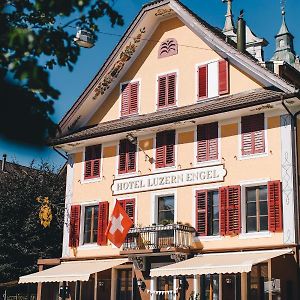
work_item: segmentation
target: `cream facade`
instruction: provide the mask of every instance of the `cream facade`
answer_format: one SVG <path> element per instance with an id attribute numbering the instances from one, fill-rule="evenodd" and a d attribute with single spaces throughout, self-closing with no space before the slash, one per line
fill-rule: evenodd
<path id="1" fill-rule="evenodd" d="M 241 53 L 216 31 L 203 21 L 198 19 L 177 1 L 158 1 L 145 6 L 128 31 L 129 38 L 124 37 L 94 80 L 61 122 L 63 134 L 54 141 L 55 147 L 68 153 L 66 204 L 66 219 L 64 231 L 62 261 L 98 260 L 128 258 L 128 262 L 92 274 L 88 281 L 69 281 L 71 299 L 278 299 L 298 299 L 298 213 L 297 139 L 295 133 L 295 118 L 289 113 L 299 111 L 300 103 L 296 87 L 261 66 L 248 55 Z M 265 259 L 255 261 L 250 271 L 219 272 L 218 267 L 210 272 L 195 271 L 178 275 L 151 276 L 152 270 L 183 261 L 198 255 L 221 254 L 225 264 L 230 253 L 242 251 L 258 257 L 270 250 L 279 251 Z M 117 200 L 121 202 L 134 223 L 122 248 L 117 248 L 104 238 L 105 226 Z M 161 55 L 167 41 L 169 55 Z M 101 212 L 104 206 L 107 212 L 104 218 Z M 125 108 L 129 115 L 122 117 Z M 136 83 L 134 89 L 125 89 Z"/>

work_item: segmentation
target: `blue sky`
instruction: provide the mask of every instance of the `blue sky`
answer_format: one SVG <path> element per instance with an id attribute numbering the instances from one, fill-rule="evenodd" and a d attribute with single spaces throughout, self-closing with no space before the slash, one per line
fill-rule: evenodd
<path id="1" fill-rule="evenodd" d="M 61 92 L 61 96 L 55 105 L 56 111 L 52 118 L 58 122 L 81 94 L 90 81 L 91 81 L 119 40 L 120 36 L 108 35 L 113 34 L 121 35 L 131 23 L 143 5 L 149 1 L 137 0 L 114 0 L 114 7 L 123 15 L 125 22 L 124 27 L 111 27 L 108 19 L 104 18 L 98 22 L 101 33 L 99 34 L 97 44 L 92 49 L 82 49 L 80 57 L 75 67 L 74 71 L 70 73 L 66 68 L 58 68 L 52 71 L 51 76 L 51 83 Z M 265 58 L 270 59 L 275 48 L 275 41 L 274 36 L 279 30 L 281 24 L 280 5 L 281 0 L 233 0 L 233 13 L 236 19 L 241 9 L 245 10 L 245 19 L 248 25 L 257 36 L 263 37 L 269 42 L 269 46 L 265 50 Z M 46 149 L 36 149 L 26 147 L 6 141 L 0 140 L 0 156 L 4 153 L 8 153 L 8 160 L 15 160 L 22 164 L 28 165 L 32 160 L 38 161 L 41 159 L 48 161 L 58 166 L 63 164 L 64 160 L 52 150 Z M 222 0 L 182 0 L 182 2 L 202 18 L 214 26 L 223 28 L 224 22 L 224 16 L 226 12 L 226 5 L 222 3 Z M 295 50 L 300 55 L 300 20 L 299 16 L 300 6 L 300 0 L 286 0 L 286 17 L 288 27 L 295 37 Z"/>

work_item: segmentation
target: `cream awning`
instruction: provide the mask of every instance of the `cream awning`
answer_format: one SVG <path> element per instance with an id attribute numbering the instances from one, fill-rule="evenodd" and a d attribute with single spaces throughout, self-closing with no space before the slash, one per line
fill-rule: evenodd
<path id="1" fill-rule="evenodd" d="M 279 250 L 274 250 L 238 252 L 223 253 L 205 254 L 199 255 L 181 262 L 150 270 L 150 276 L 154 277 L 184 275 L 192 275 L 211 274 L 215 273 L 219 274 L 223 273 L 235 273 L 250 272 L 253 265 L 260 263 L 281 255 L 292 253 L 292 249 L 277 249 Z"/>
<path id="2" fill-rule="evenodd" d="M 122 264 L 128 262 L 127 258 L 123 259 L 116 259 L 98 260 L 76 261 L 67 262 L 63 262 L 59 265 L 39 272 L 24 276 L 19 278 L 19 283 L 31 283 L 52 282 L 56 282 L 69 281 L 67 282 L 76 281 L 88 281 L 91 274 L 103 271 Z"/>

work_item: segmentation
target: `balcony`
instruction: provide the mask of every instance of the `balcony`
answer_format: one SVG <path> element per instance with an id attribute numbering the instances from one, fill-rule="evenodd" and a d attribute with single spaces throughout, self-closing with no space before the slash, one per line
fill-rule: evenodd
<path id="1" fill-rule="evenodd" d="M 140 227 L 131 228 L 128 233 L 125 241 L 123 245 L 123 252 L 138 250 L 138 251 L 142 250 L 151 252 L 156 251 L 163 249 L 169 249 L 173 248 L 178 249 L 191 249 L 192 247 L 193 237 L 195 233 L 195 229 L 191 226 L 179 224 L 169 224 L 167 225 L 156 225 L 145 227 L 138 228 Z"/>

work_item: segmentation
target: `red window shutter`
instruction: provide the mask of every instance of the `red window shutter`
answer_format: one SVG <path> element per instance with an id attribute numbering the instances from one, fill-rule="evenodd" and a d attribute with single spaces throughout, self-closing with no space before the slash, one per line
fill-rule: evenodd
<path id="1" fill-rule="evenodd" d="M 167 104 L 167 76 L 160 76 L 158 79 L 158 108 L 165 107 Z"/>
<path id="2" fill-rule="evenodd" d="M 258 115 L 254 115 L 242 117 L 242 153 L 243 155 L 247 155 L 259 153 L 263 153 L 265 150 L 264 126 L 264 114 L 256 114 Z"/>
<path id="3" fill-rule="evenodd" d="M 73 205 L 72 207 L 71 205 L 70 219 L 69 238 L 69 247 L 78 247 L 79 245 L 80 226 L 80 222 L 81 206 L 79 205 Z"/>
<path id="4" fill-rule="evenodd" d="M 228 188 L 227 209 L 227 234 L 230 235 L 239 234 L 240 232 L 241 223 L 240 208 L 240 186 L 229 186 Z"/>
<path id="5" fill-rule="evenodd" d="M 94 145 L 96 146 L 92 146 L 86 147 L 85 156 L 85 163 L 84 178 L 87 179 L 95 178 L 100 176 L 101 166 L 101 145 Z"/>
<path id="6" fill-rule="evenodd" d="M 121 108 L 121 116 L 125 116 L 129 114 L 129 110 L 130 96 L 130 88 L 131 88 L 129 83 L 127 84 L 122 85 L 122 91 Z"/>
<path id="7" fill-rule="evenodd" d="M 98 216 L 98 227 L 97 244 L 100 245 L 106 245 L 107 243 L 106 230 L 108 225 L 109 209 L 109 203 L 107 202 L 101 202 L 99 203 Z"/>
<path id="8" fill-rule="evenodd" d="M 208 96 L 208 69 L 207 65 L 203 65 L 198 68 L 198 81 L 199 79 L 198 86 L 199 84 L 198 97 L 200 99 L 209 97 Z"/>
<path id="9" fill-rule="evenodd" d="M 229 93 L 229 68 L 228 61 L 224 60 L 220 60 L 222 61 L 219 61 L 219 95 L 221 95 Z"/>
<path id="10" fill-rule="evenodd" d="M 282 189 L 281 182 L 279 181 L 271 181 L 269 182 L 268 183 L 268 223 L 269 231 L 276 232 L 280 232 L 283 230 L 282 221 Z"/>
<path id="11" fill-rule="evenodd" d="M 207 195 L 207 190 L 203 190 L 205 191 L 197 191 L 196 194 L 196 229 L 197 233 L 201 236 L 205 236 L 207 235 L 208 225 L 208 213 L 207 200 L 208 202 Z"/>
<path id="12" fill-rule="evenodd" d="M 121 200 L 118 200 L 118 201 L 129 217 L 132 221 L 134 224 L 135 214 L 135 199 L 125 199 Z"/>
<path id="13" fill-rule="evenodd" d="M 165 142 L 164 133 L 165 132 L 158 132 L 156 136 L 156 168 L 160 168 L 165 166 L 165 145 L 164 140 Z"/>
<path id="14" fill-rule="evenodd" d="M 218 124 L 219 123 L 216 122 L 207 124 L 197 126 L 197 158 L 198 162 L 201 162 L 210 160 L 214 160 L 218 159 Z"/>
<path id="15" fill-rule="evenodd" d="M 169 74 L 168 77 L 168 82 L 167 86 L 168 90 L 168 105 L 174 105 L 176 101 L 176 75 L 175 73 L 173 74 Z"/>
<path id="16" fill-rule="evenodd" d="M 130 105 L 129 114 L 137 113 L 138 111 L 138 102 L 139 86 L 139 82 L 133 82 L 135 83 L 131 83 L 130 98 Z"/>
<path id="17" fill-rule="evenodd" d="M 119 167 L 118 172 L 121 174 L 126 172 L 126 156 L 127 140 L 121 140 L 119 146 Z"/>
<path id="18" fill-rule="evenodd" d="M 173 166 L 175 162 L 175 130 L 170 130 L 172 131 L 166 131 L 165 134 L 166 145 L 165 146 L 166 148 L 165 153 L 165 166 Z"/>
<path id="19" fill-rule="evenodd" d="M 220 231 L 220 235 L 226 235 L 227 231 L 227 211 L 228 193 L 228 188 L 226 187 L 222 187 L 220 188 L 219 189 L 219 213 Z"/>

